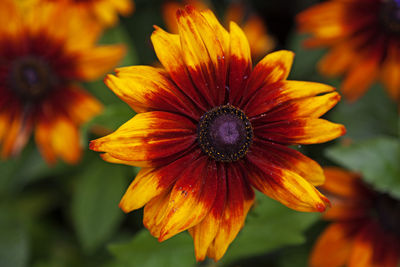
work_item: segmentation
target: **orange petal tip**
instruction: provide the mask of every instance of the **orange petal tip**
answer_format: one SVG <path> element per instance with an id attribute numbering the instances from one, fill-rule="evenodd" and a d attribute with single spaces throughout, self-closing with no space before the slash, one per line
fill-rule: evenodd
<path id="1" fill-rule="evenodd" d="M 92 150 L 96 151 L 97 145 L 96 144 L 96 140 L 91 140 L 93 141 L 90 141 L 89 145 L 89 149 Z"/>
<path id="2" fill-rule="evenodd" d="M 316 206 L 317 211 L 322 213 L 323 212 L 326 210 L 326 206 L 324 204 L 318 203 Z"/>

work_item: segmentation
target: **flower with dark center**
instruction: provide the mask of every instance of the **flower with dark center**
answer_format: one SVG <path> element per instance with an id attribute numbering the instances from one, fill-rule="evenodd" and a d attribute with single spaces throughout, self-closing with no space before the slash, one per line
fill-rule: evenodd
<path id="1" fill-rule="evenodd" d="M 124 53 L 124 48 L 120 46 L 95 46 L 95 41 L 100 33 L 97 26 L 76 15 L 71 16 L 70 10 L 61 4 L 43 4 L 20 10 L 15 1 L 4 0 L 0 2 L 0 129 L 1 154 L 3 158 L 13 155 L 18 155 L 33 132 L 40 150 L 47 162 L 54 163 L 58 157 L 69 163 L 75 163 L 80 159 L 81 149 L 78 127 L 100 112 L 102 105 L 79 86 L 77 82 L 93 80 L 100 77 L 110 68 L 116 65 Z"/>
<path id="2" fill-rule="evenodd" d="M 326 183 L 320 188 L 332 201 L 332 206 L 324 215 L 325 219 L 333 221 L 322 234 L 317 241 L 312 252 L 310 260 L 310 266 L 315 267 L 338 267 L 342 266 L 357 267 L 361 265 L 367 267 L 379 266 L 386 267 L 396 267 L 400 261 L 400 200 L 394 198 L 384 193 L 380 193 L 373 190 L 364 183 L 359 175 L 337 168 L 330 167 L 324 169 L 326 177 Z"/>
<path id="3" fill-rule="evenodd" d="M 91 142 L 90 148 L 96 151 L 106 152 L 102 156 L 106 161 L 143 167 L 122 198 L 120 206 L 126 213 L 144 206 L 144 224 L 161 242 L 187 229 L 194 239 L 196 260 L 203 260 L 207 255 L 216 260 L 221 258 L 243 225 L 247 214 L 254 201 L 254 188 L 296 210 L 311 212 L 323 212 L 330 202 L 313 186 L 323 184 L 324 176 L 319 164 L 287 146 L 294 144 L 308 144 L 326 142 L 344 134 L 344 127 L 319 118 L 339 101 L 339 96 L 332 87 L 317 83 L 286 80 L 292 64 L 294 53 L 287 51 L 279 51 L 268 55 L 253 68 L 248 40 L 236 23 L 230 22 L 230 33 L 223 28 L 210 10 L 199 12 L 190 6 L 177 12 L 179 35 L 170 34 L 157 27 L 151 37 L 157 55 L 165 69 L 143 66 L 135 66 L 116 69 L 116 76 L 108 75 L 105 80 L 108 87 L 133 108 L 138 114 L 111 134 Z"/>
<path id="4" fill-rule="evenodd" d="M 330 51 L 320 62 L 318 67 L 321 73 L 327 76 L 345 76 L 341 89 L 345 97 L 351 100 L 355 100 L 362 96 L 375 81 L 380 80 L 385 86 L 390 96 L 400 104 L 400 0 L 354 0 L 350 1 L 330 0 L 309 8 L 298 15 L 297 19 L 300 32 L 311 33 L 312 37 L 305 41 L 305 45 L 310 48 L 319 47 L 329 47 Z"/>

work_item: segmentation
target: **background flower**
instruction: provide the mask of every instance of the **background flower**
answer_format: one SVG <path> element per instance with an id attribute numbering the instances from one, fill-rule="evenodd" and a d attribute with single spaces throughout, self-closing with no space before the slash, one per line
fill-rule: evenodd
<path id="1" fill-rule="evenodd" d="M 365 0 L 348 1 L 332 0 L 311 7 L 298 15 L 297 19 L 300 31 L 313 34 L 305 43 L 307 47 L 330 47 L 330 52 L 319 62 L 319 69 L 323 74 L 331 76 L 346 75 L 341 88 L 343 93 L 349 100 L 357 100 L 377 80 L 381 81 L 385 86 L 390 96 L 396 101 L 400 101 L 400 48 L 400 2 L 396 0 Z"/>
<path id="2" fill-rule="evenodd" d="M 400 233 L 398 227 L 400 224 L 400 201 L 385 193 L 376 192 L 363 183 L 359 175 L 337 168 L 325 168 L 326 182 L 321 188 L 332 200 L 332 208 L 324 214 L 324 218 L 333 222 L 326 229 L 319 238 L 311 255 L 310 262 L 311 266 L 347 266 L 351 267 L 356 266 L 397 266 L 400 261 Z"/>
<path id="3" fill-rule="evenodd" d="M 78 127 L 100 112 L 101 104 L 81 88 L 76 82 L 96 79 L 118 63 L 124 53 L 124 46 L 94 46 L 99 33 L 97 26 L 90 23 L 79 17 L 70 16 L 67 9 L 63 6 L 47 5 L 33 6 L 23 12 L 13 1 L 2 1 L 1 16 L 1 22 L 4 26 L 0 27 L 0 74 L 2 78 L 0 82 L 0 139 L 2 143 L 2 158 L 18 155 L 25 145 L 33 131 L 35 135 L 35 140 L 39 147 L 44 158 L 50 163 L 55 163 L 57 157 L 61 157 L 65 161 L 69 163 L 75 163 L 80 159 L 81 149 Z"/>

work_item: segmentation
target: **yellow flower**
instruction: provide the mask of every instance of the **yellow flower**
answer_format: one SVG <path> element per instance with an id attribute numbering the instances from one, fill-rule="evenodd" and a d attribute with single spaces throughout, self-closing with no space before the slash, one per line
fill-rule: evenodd
<path id="1" fill-rule="evenodd" d="M 352 101 L 356 100 L 363 95 L 375 80 L 382 81 L 391 97 L 400 104 L 400 4 L 399 0 L 353 0 L 349 1 L 337 0 L 330 0 L 312 7 L 299 14 L 297 19 L 300 31 L 313 34 L 305 43 L 307 47 L 329 47 L 330 51 L 319 63 L 320 72 L 328 76 L 335 76 L 346 75 L 342 86 L 342 91 L 345 97 Z"/>
<path id="2" fill-rule="evenodd" d="M 292 208 L 301 211 L 324 211 L 329 202 L 313 185 L 321 185 L 325 179 L 322 170 L 316 162 L 287 146 L 293 144 L 308 144 L 326 142 L 345 133 L 344 127 L 319 118 L 339 101 L 339 96 L 332 87 L 317 83 L 285 80 L 289 74 L 294 54 L 288 51 L 279 51 L 268 55 L 253 68 L 248 40 L 242 30 L 234 22 L 230 22 L 230 33 L 223 28 L 210 10 L 199 12 L 190 6 L 177 12 L 179 34 L 170 34 L 157 27 L 151 38 L 156 53 L 165 69 L 143 66 L 135 66 L 116 69 L 117 75 L 108 75 L 105 82 L 120 98 L 131 106 L 138 114 L 111 134 L 91 142 L 90 149 L 105 152 L 102 156 L 106 161 L 143 167 L 122 198 L 120 206 L 126 213 L 144 206 L 144 224 L 161 242 L 187 229 L 193 237 L 197 260 L 203 260 L 207 255 L 215 260 L 220 259 L 243 226 L 246 216 L 254 201 L 254 188 Z"/>
<path id="3" fill-rule="evenodd" d="M 51 4 L 30 7 L 23 12 L 10 0 L 2 0 L 0 5 L 0 139 L 2 146 L 1 154 L 3 158 L 12 155 L 17 155 L 25 145 L 32 132 L 43 156 L 50 163 L 55 163 L 57 156 L 69 163 L 74 163 L 78 161 L 81 153 L 80 148 L 78 126 L 100 112 L 102 107 L 100 103 L 81 88 L 76 82 L 87 81 L 99 78 L 122 58 L 125 49 L 121 46 L 94 46 L 95 41 L 98 37 L 99 31 L 98 27 L 73 16 L 61 5 L 56 6 Z"/>

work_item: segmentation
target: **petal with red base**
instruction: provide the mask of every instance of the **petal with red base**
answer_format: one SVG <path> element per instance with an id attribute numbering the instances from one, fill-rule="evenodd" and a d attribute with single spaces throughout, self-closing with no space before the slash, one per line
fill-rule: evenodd
<path id="1" fill-rule="evenodd" d="M 151 38 L 155 52 L 159 60 L 169 74 L 171 78 L 182 91 L 185 94 L 196 104 L 197 108 L 204 112 L 205 112 L 211 108 L 210 104 L 205 99 L 199 92 L 192 81 L 183 59 L 179 35 L 170 34 L 158 27 L 155 27 L 155 31 L 152 33 Z"/>
<path id="2" fill-rule="evenodd" d="M 294 54 L 293 52 L 285 50 L 274 52 L 267 55 L 256 65 L 251 74 L 248 85 L 246 89 L 243 93 L 243 98 L 245 102 L 258 90 L 263 86 L 277 82 L 286 80 L 290 72 L 291 67 L 293 62 Z"/>
<path id="3" fill-rule="evenodd" d="M 204 156 L 193 162 L 192 167 L 185 169 L 171 190 L 169 203 L 166 210 L 165 215 L 160 234 L 159 241 L 165 240 L 173 236 L 178 233 L 194 226 L 201 222 L 210 210 L 214 202 L 217 192 L 217 174 L 216 163 Z"/>
<path id="4" fill-rule="evenodd" d="M 133 210 L 138 209 L 145 205 L 149 201 L 171 187 L 181 174 L 193 161 L 197 159 L 196 156 L 199 152 L 195 153 L 191 152 L 167 165 L 157 168 L 144 168 L 140 170 L 136 177 L 127 190 L 121 200 L 119 206 L 123 211 L 127 213 Z"/>
<path id="5" fill-rule="evenodd" d="M 196 127 L 190 120 L 185 117 L 172 113 L 155 111 L 138 114 L 110 135 L 95 140 L 90 143 L 90 149 L 109 153 L 113 157 L 125 161 L 135 162 L 136 166 L 149 167 L 160 166 L 170 162 L 175 158 L 179 157 L 193 145 L 196 141 Z"/>
<path id="6" fill-rule="evenodd" d="M 207 252 L 215 237 L 218 231 L 222 215 L 225 207 L 227 188 L 227 183 L 226 173 L 225 169 L 222 164 L 218 164 L 217 167 L 218 174 L 217 185 L 217 192 L 215 200 L 209 212 L 206 216 L 200 223 L 189 229 L 189 232 L 192 236 L 194 241 L 195 253 L 197 261 L 201 261 L 205 259 Z"/>
<path id="7" fill-rule="evenodd" d="M 329 204 L 329 200 L 319 192 L 312 184 L 296 173 L 287 169 L 278 166 L 266 161 L 262 158 L 258 157 L 255 153 L 249 152 L 247 157 L 248 159 L 249 173 L 248 175 L 250 183 L 258 190 L 272 198 L 280 202 L 288 207 L 298 211 L 315 212 L 323 212 Z"/>
<path id="8" fill-rule="evenodd" d="M 327 94 L 313 97 L 309 97 L 292 100 L 284 103 L 278 106 L 272 110 L 262 115 L 262 121 L 265 122 L 269 121 L 270 122 L 289 120 L 294 118 L 305 117 L 317 118 L 323 115 L 339 102 L 340 96 L 337 92 L 333 92 Z"/>
<path id="9" fill-rule="evenodd" d="M 233 241 L 243 226 L 245 219 L 250 208 L 253 205 L 255 196 L 253 190 L 247 182 L 246 173 L 242 168 L 235 166 L 231 166 L 226 169 L 227 173 L 227 194 L 225 208 L 222 215 L 219 226 L 219 229 L 213 242 L 210 246 L 207 252 L 208 256 L 216 261 L 222 258 L 229 246 Z"/>
<path id="10" fill-rule="evenodd" d="M 252 63 L 249 43 L 245 35 L 241 29 L 234 22 L 230 22 L 230 53 L 229 84 L 228 83 L 229 90 L 229 103 L 235 106 L 241 101 L 243 90 L 246 86 L 252 69 Z"/>
<path id="11" fill-rule="evenodd" d="M 254 125 L 254 133 L 258 138 L 284 144 L 313 144 L 326 142 L 332 140 L 345 134 L 346 131 L 343 125 L 330 122 L 324 119 L 310 118 L 297 118 L 292 120 L 269 123 L 264 124 L 261 117 Z"/>
<path id="12" fill-rule="evenodd" d="M 115 69 L 117 74 L 118 75 L 107 75 L 105 82 L 108 87 L 119 97 L 133 108 L 137 112 L 144 112 L 153 110 L 175 112 L 179 112 L 195 119 L 198 119 L 202 114 L 196 113 L 196 109 L 191 102 L 175 85 L 166 72 L 162 69 L 146 66 L 134 66 Z"/>
<path id="13" fill-rule="evenodd" d="M 225 85 L 227 61 L 224 57 L 228 55 L 219 39 L 215 37 L 216 33 L 200 13 L 193 9 L 193 7 L 187 6 L 185 10 L 178 10 L 177 15 L 178 26 L 183 59 L 190 75 L 191 79 L 196 87 L 210 105 L 212 107 L 223 104 L 225 93 Z"/>
<path id="14" fill-rule="evenodd" d="M 262 158 L 273 164 L 281 167 L 287 169 L 296 173 L 312 184 L 316 186 L 323 184 L 325 180 L 324 172 L 318 163 L 311 159 L 307 157 L 298 151 L 279 144 L 273 143 L 267 141 L 255 139 L 253 144 L 252 153 L 256 154 L 258 158 Z"/>
<path id="15" fill-rule="evenodd" d="M 249 118 L 266 113 L 281 105 L 285 105 L 287 101 L 289 101 L 305 99 L 321 94 L 334 91 L 335 88 L 321 83 L 297 81 L 283 81 L 270 84 L 268 84 L 259 89 L 242 107 L 246 114 Z M 324 99 L 319 99 L 321 106 Z"/>

